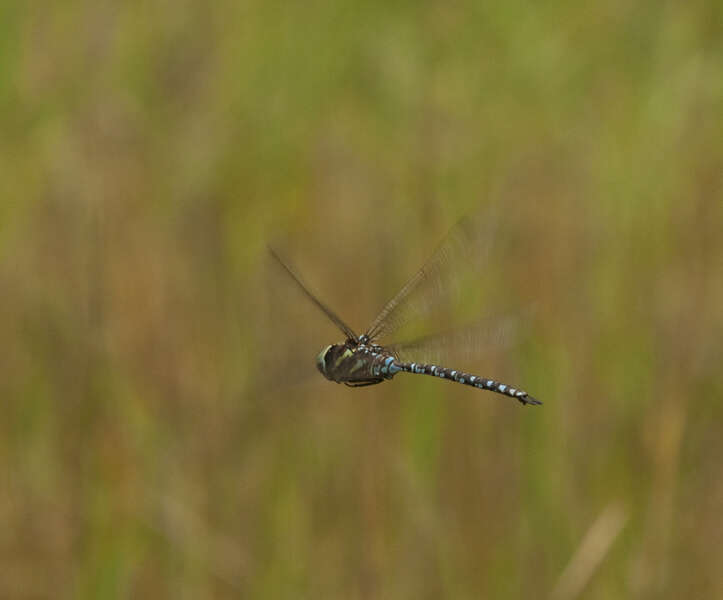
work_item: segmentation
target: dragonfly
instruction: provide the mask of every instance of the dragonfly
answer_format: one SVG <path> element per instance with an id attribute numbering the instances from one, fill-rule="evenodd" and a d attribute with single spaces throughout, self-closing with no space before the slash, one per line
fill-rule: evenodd
<path id="1" fill-rule="evenodd" d="M 515 399 L 523 405 L 542 405 L 540 401 L 521 389 L 493 379 L 450 368 L 429 362 L 411 362 L 402 358 L 403 352 L 423 346 L 434 339 L 427 338 L 406 344 L 381 344 L 380 340 L 394 333 L 416 313 L 423 312 L 424 305 L 411 300 L 415 292 L 424 287 L 431 288 L 437 296 L 443 289 L 441 274 L 454 255 L 455 247 L 466 243 L 470 237 L 470 222 L 460 221 L 446 237 L 444 241 L 423 265 L 382 309 L 363 334 L 358 334 L 325 303 L 312 293 L 297 274 L 279 255 L 273 248 L 269 247 L 270 254 L 311 302 L 345 335 L 344 341 L 326 346 L 320 351 L 316 359 L 316 367 L 327 380 L 353 387 L 361 387 L 375 385 L 391 379 L 399 373 L 427 375 L 503 395 Z"/>

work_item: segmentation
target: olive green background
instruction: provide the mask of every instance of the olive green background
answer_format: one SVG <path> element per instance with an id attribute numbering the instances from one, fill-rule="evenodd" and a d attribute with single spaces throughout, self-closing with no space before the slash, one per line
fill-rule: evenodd
<path id="1" fill-rule="evenodd" d="M 723 15 L 720 2 L 215 2 L 3 2 L 0 21 L 0 598 L 723 598 L 720 555 L 723 527 Z M 354 329 L 361 330 L 461 216 L 492 215 L 494 248 L 482 269 L 462 277 L 458 293 L 433 320 L 441 328 L 490 315 L 519 315 L 514 343 L 448 365 L 519 385 L 546 403 L 525 409 L 509 399 L 425 377 L 400 376 L 384 384 L 355 391 L 323 380 L 313 367 L 317 351 L 342 337 L 273 266 L 265 247 L 272 242 Z"/>

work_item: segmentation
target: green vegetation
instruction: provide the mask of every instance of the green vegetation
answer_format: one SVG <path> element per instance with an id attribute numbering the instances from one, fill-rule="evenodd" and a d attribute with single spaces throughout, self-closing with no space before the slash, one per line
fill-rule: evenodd
<path id="1" fill-rule="evenodd" d="M 495 3 L 268 2 L 84 3 L 71 0 L 57 5 L 9 2 L 0 7 L 0 459 L 0 597 L 7 598 L 651 598 L 723 598 L 719 564 L 723 495 L 723 10 L 719 2 Z M 272 266 L 265 249 L 271 240 L 311 286 L 354 327 L 361 330 L 462 214 L 502 214 L 487 270 L 464 281 L 460 301 L 443 307 L 442 326 L 492 314 L 524 314 L 514 346 L 459 366 L 518 385 L 546 403 L 532 410 L 497 396 L 426 378 L 401 375 L 386 384 L 355 391 L 326 381 L 314 370 L 315 353 L 340 335 Z"/>

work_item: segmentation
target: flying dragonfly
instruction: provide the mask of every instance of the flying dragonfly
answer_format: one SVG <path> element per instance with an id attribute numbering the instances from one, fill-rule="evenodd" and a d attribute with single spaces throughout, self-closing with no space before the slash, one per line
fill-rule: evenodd
<path id="1" fill-rule="evenodd" d="M 383 308 L 364 333 L 359 336 L 333 311 L 306 287 L 294 270 L 282 260 L 273 248 L 269 247 L 270 253 L 306 296 L 332 321 L 346 337 L 343 342 L 326 346 L 317 356 L 316 365 L 323 376 L 332 381 L 352 387 L 375 385 L 391 379 L 398 373 L 407 373 L 428 375 L 504 395 L 515 399 L 524 405 L 538 405 L 543 404 L 523 390 L 490 378 L 426 362 L 412 362 L 401 358 L 405 351 L 414 349 L 424 344 L 425 340 L 402 344 L 380 344 L 380 340 L 392 334 L 414 316 L 425 311 L 431 301 L 427 299 L 421 303 L 413 301 L 414 292 L 426 286 L 429 296 L 435 297 L 444 292 L 442 273 L 445 267 L 453 258 L 456 249 L 467 244 L 474 237 L 469 221 L 463 220 L 455 226 L 435 252 L 401 289 Z"/>

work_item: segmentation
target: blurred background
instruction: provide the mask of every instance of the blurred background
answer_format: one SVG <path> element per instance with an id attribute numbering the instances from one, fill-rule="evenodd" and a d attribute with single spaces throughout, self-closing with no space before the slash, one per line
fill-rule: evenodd
<path id="1" fill-rule="evenodd" d="M 0 7 L 0 475 L 0 597 L 5 598 L 706 598 L 723 597 L 719 552 L 723 534 L 723 377 L 723 5 L 717 2 L 491 3 L 465 2 L 70 2 L 54 4 L 7 2 Z M 360 332 L 426 258 L 460 217 L 494 215 L 489 255 L 481 266 L 448 265 L 459 285 L 429 323 L 411 334 L 512 314 L 516 335 L 476 356 L 449 357 L 449 365 L 525 388 L 546 403 L 533 409 L 499 396 L 426 377 L 399 376 L 391 383 L 355 390 L 326 381 L 313 368 L 317 351 L 342 337 L 268 258 L 270 242 L 350 325 Z"/>

